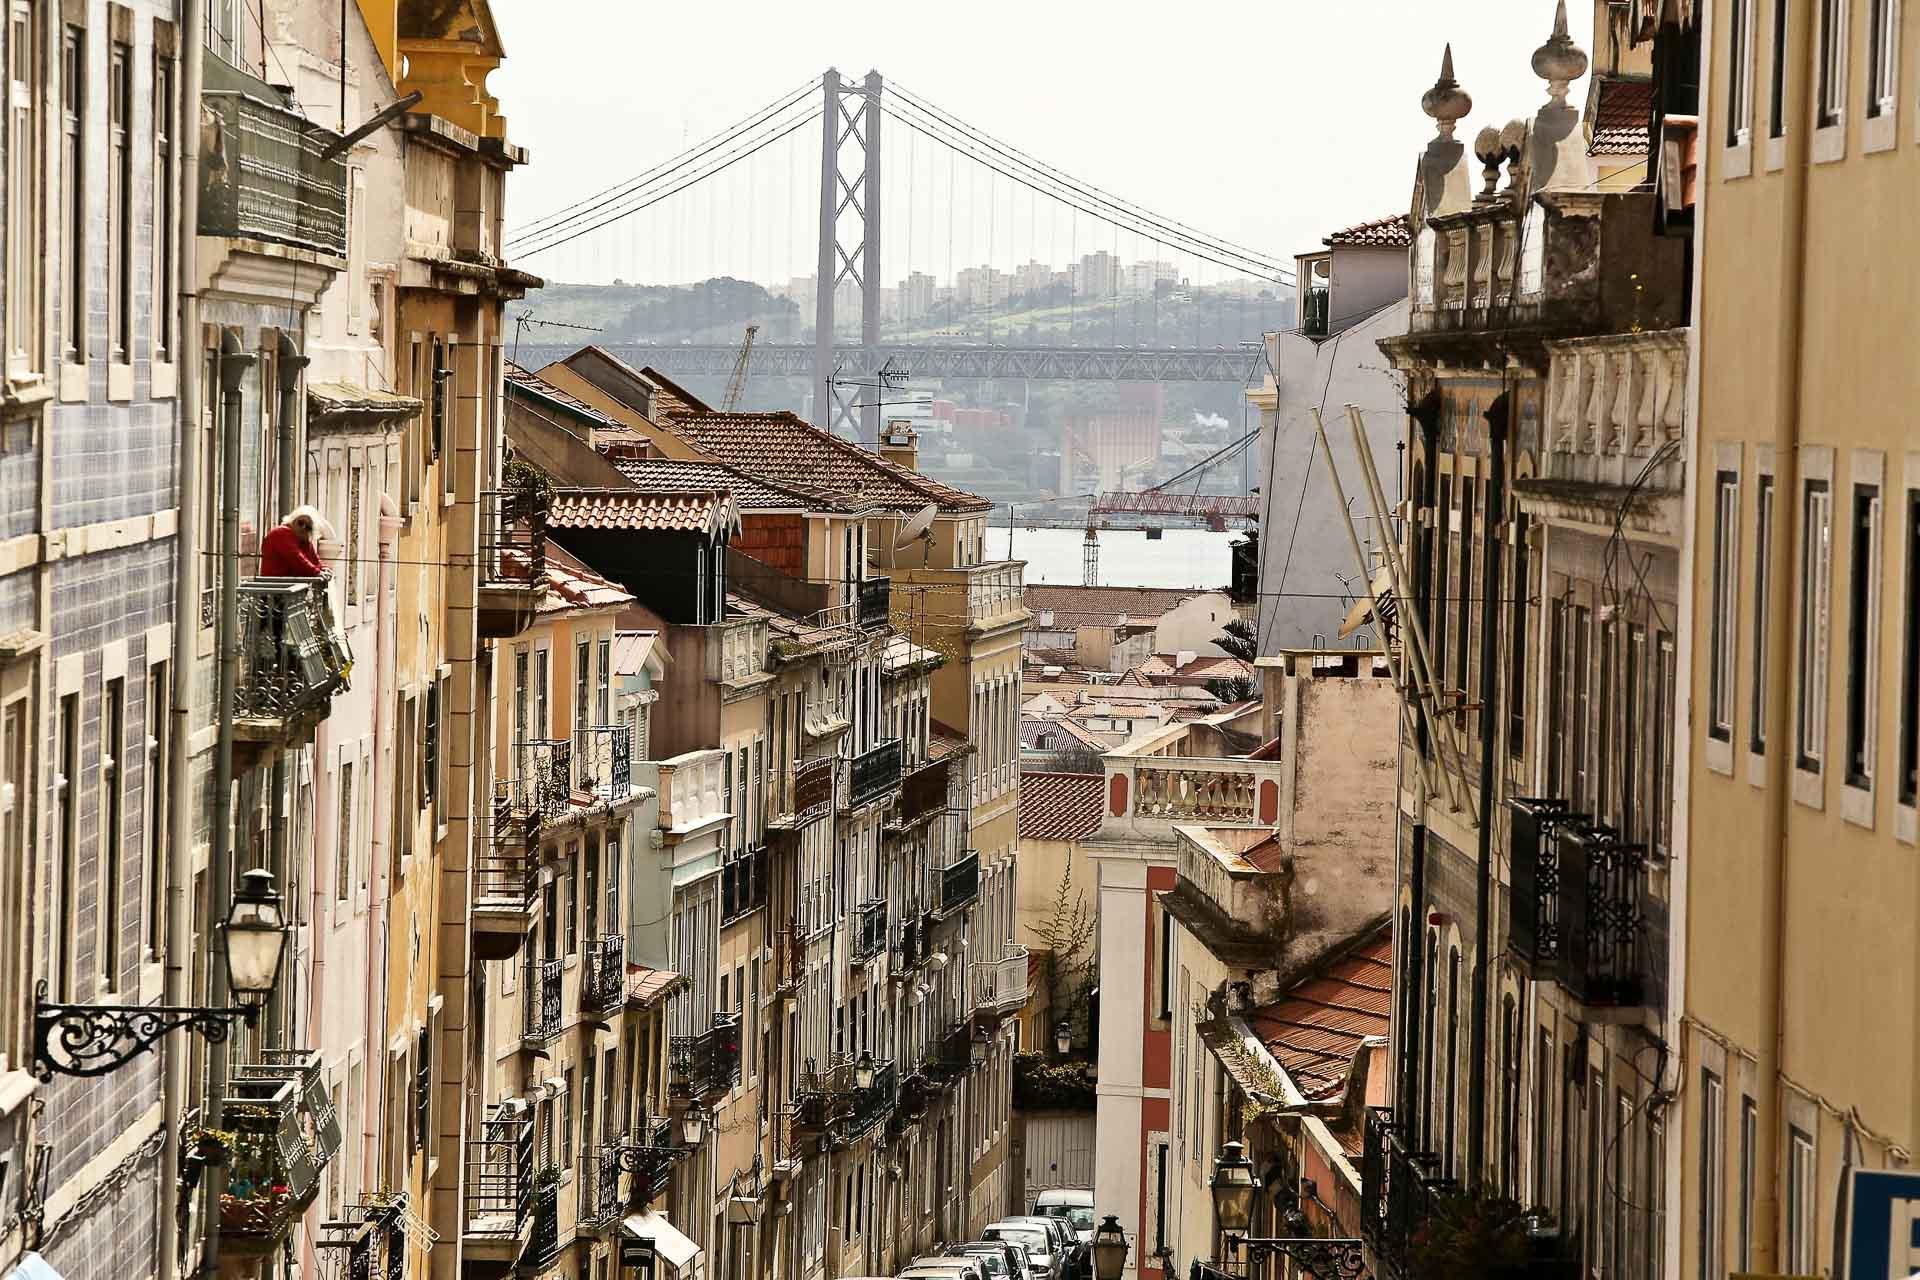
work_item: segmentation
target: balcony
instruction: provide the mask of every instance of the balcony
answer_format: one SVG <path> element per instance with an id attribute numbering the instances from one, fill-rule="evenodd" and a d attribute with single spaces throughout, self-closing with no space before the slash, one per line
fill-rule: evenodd
<path id="1" fill-rule="evenodd" d="M 1611 828 L 1569 812 L 1555 800 L 1517 799 L 1508 802 L 1512 818 L 1512 915 L 1509 946 L 1534 979 L 1552 979 L 1589 1010 L 1635 1011 L 1648 1003 L 1654 951 L 1644 848 L 1626 841 Z"/>
<path id="2" fill-rule="evenodd" d="M 672 1144 L 671 1137 L 672 1121 L 666 1117 L 651 1117 L 643 1114 L 633 1132 L 608 1143 L 619 1166 L 631 1172 L 631 1201 L 638 1206 L 645 1206 L 663 1198 L 667 1192 L 673 1164 L 689 1153 L 689 1149 Z"/>
<path id="3" fill-rule="evenodd" d="M 977 851 L 969 850 L 966 854 L 940 871 L 940 899 L 939 914 L 944 920 L 977 900 L 979 888 L 979 856 Z"/>
<path id="4" fill-rule="evenodd" d="M 603 1020 L 622 1008 L 626 998 L 626 980 L 625 961 L 626 939 L 624 933 L 611 933 L 603 937 L 586 941 L 580 984 L 582 1015 L 591 1020 Z"/>
<path id="5" fill-rule="evenodd" d="M 928 1046 L 922 1058 L 920 1074 L 935 1087 L 944 1088 L 954 1084 L 972 1068 L 972 1038 L 966 1021 L 954 1026 L 939 1040 Z"/>
<path id="6" fill-rule="evenodd" d="M 782 811 L 768 824 L 781 830 L 796 831 L 832 810 L 837 761 L 834 757 L 824 756 L 798 763 L 787 778 L 776 782 L 776 803 Z"/>
<path id="7" fill-rule="evenodd" d="M 528 822 L 512 813 L 510 785 L 496 781 L 489 828 L 474 851 L 472 920 L 474 953 L 482 960 L 510 959 L 517 952 L 531 931 L 538 881 L 536 870 L 537 854 L 529 844 Z"/>
<path id="8" fill-rule="evenodd" d="M 624 1204 L 619 1189 L 621 1166 L 621 1144 L 611 1140 L 593 1150 L 580 1154 L 576 1190 L 576 1220 L 578 1232 L 599 1235 L 616 1228 L 623 1216 Z"/>
<path id="9" fill-rule="evenodd" d="M 538 1273 L 547 1270 L 558 1260 L 561 1244 L 558 1208 L 558 1172 L 547 1168 L 536 1176 L 532 1205 L 532 1218 L 528 1241 L 518 1270 L 525 1269 Z"/>
<path id="10" fill-rule="evenodd" d="M 855 908 L 856 920 L 850 949 L 852 963 L 857 966 L 867 962 L 887 949 L 888 933 L 888 904 L 885 898 L 876 898 L 860 904 Z"/>
<path id="11" fill-rule="evenodd" d="M 909 829 L 945 812 L 948 806 L 950 774 L 949 761 L 945 758 L 925 764 L 905 775 L 902 785 L 901 798 L 887 824 L 890 829 L 898 831 Z"/>
<path id="12" fill-rule="evenodd" d="M 524 974 L 522 1047 L 538 1051 L 550 1040 L 559 1034 L 562 1027 L 563 960 L 553 959 L 541 961 L 529 960 Z"/>
<path id="13" fill-rule="evenodd" d="M 868 577 L 858 583 L 858 625 L 864 629 L 887 627 L 891 622 L 890 599 L 891 580 L 885 577 Z"/>
<path id="14" fill-rule="evenodd" d="M 931 930 L 924 924 L 916 911 L 909 911 L 906 919 L 901 925 L 893 948 L 890 971 L 895 980 L 905 980 L 914 972 L 926 964 L 930 953 L 929 943 Z"/>
<path id="15" fill-rule="evenodd" d="M 943 619 L 940 629 L 953 625 L 945 620 L 965 619 L 965 633 L 972 635 L 1021 622 L 1028 616 L 1023 593 L 1024 562 L 1007 560 L 956 568 L 894 568 L 893 581 L 920 593 L 919 607 L 927 617 Z"/>
<path id="16" fill-rule="evenodd" d="M 670 1045 L 671 1092 L 673 1098 L 704 1102 L 714 1101 L 737 1087 L 740 1076 L 740 1028 L 738 1016 L 730 1013 L 715 1013 L 708 1030 L 697 1035 L 672 1037 Z"/>
<path id="17" fill-rule="evenodd" d="M 898 1102 L 898 1075 L 895 1062 L 888 1060 L 874 1064 L 872 1083 L 867 1089 L 853 1088 L 843 1130 L 845 1141 L 857 1141 L 871 1132 L 889 1117 Z"/>
<path id="18" fill-rule="evenodd" d="M 804 945 L 794 922 L 790 920 L 786 926 L 777 931 L 773 945 L 773 970 L 774 994 L 783 997 L 796 996 L 805 978 Z"/>
<path id="19" fill-rule="evenodd" d="M 261 1061 L 237 1065 L 224 1102 L 222 1128 L 229 1133 L 227 1188 L 221 1200 L 221 1235 L 237 1255 L 260 1256 L 273 1253 L 318 1193 L 322 1172 L 340 1148 L 341 1134 L 315 1052 L 303 1051 L 264 1051 Z"/>
<path id="20" fill-rule="evenodd" d="M 521 1256 L 528 1243 L 534 1208 L 534 1156 L 535 1125 L 532 1107 L 515 1101 L 491 1104 L 478 1127 L 478 1135 L 466 1141 L 463 1216 L 463 1258 L 489 1275 L 504 1275 Z"/>
<path id="21" fill-rule="evenodd" d="M 867 1088 L 859 1088 L 855 1064 L 840 1060 L 823 1071 L 811 1066 L 801 1072 L 790 1121 L 791 1137 L 803 1152 L 806 1139 L 823 1139 L 836 1148 L 842 1148 L 874 1131 L 893 1111 L 899 1098 L 898 1074 L 893 1061 L 872 1062 L 872 1080 Z"/>
<path id="22" fill-rule="evenodd" d="M 1454 1184 L 1435 1175 L 1439 1159 L 1430 1153 L 1413 1152 L 1403 1145 L 1389 1108 L 1367 1109 L 1362 1162 L 1362 1236 L 1380 1263 L 1380 1275 L 1416 1280 L 1408 1271 L 1413 1243 L 1434 1212 L 1435 1200 L 1451 1191 Z"/>
<path id="23" fill-rule="evenodd" d="M 527 823 L 530 835 L 537 835 L 539 827 L 564 819 L 569 813 L 572 785 L 572 742 L 565 739 L 551 740 L 537 739 L 517 741 L 511 749 L 512 773 L 505 783 L 506 817 Z"/>
<path id="24" fill-rule="evenodd" d="M 505 487 L 482 494 L 477 621 L 481 639 L 506 639 L 527 629 L 547 588 L 546 561 L 547 526 L 553 491 L 543 475 L 531 467 L 510 467 Z"/>
<path id="25" fill-rule="evenodd" d="M 1107 801 L 1101 822 L 1104 836 L 1129 837 L 1172 843 L 1176 837 L 1172 827 L 1183 824 L 1272 828 L 1278 821 L 1283 782 L 1292 762 L 1247 759 L 1242 753 L 1257 744 L 1247 744 L 1215 726 L 1181 723 L 1134 741 L 1126 754 L 1110 753 L 1105 759 Z"/>
<path id="26" fill-rule="evenodd" d="M 1547 344 L 1550 364 L 1543 423 L 1540 478 L 1520 482 L 1517 489 L 1531 512 L 1608 524 L 1628 491 L 1637 495 L 1632 528 L 1637 533 L 1678 538 L 1686 451 L 1678 448 L 1686 434 L 1687 328 L 1568 339 Z"/>
<path id="27" fill-rule="evenodd" d="M 978 1013 L 997 1018 L 1017 1011 L 1026 1004 L 1029 993 L 1029 953 L 1026 947 L 1009 943 L 1002 957 L 996 961 L 978 963 L 974 966 L 975 992 L 974 1008 Z"/>
<path id="28" fill-rule="evenodd" d="M 633 727 L 629 725 L 591 726 L 575 731 L 573 745 L 573 769 L 575 790 L 592 797 L 596 803 L 619 804 L 633 795 L 632 764 Z"/>
<path id="29" fill-rule="evenodd" d="M 901 744 L 899 739 L 886 739 L 868 750 L 844 759 L 845 785 L 842 790 L 841 810 L 851 811 L 884 799 L 901 785 Z"/>
<path id="30" fill-rule="evenodd" d="M 763 908 L 766 903 L 770 870 L 768 851 L 763 845 L 725 862 L 722 867 L 722 908 L 721 925 L 725 927 Z"/>
<path id="31" fill-rule="evenodd" d="M 347 256 L 346 167 L 343 156 L 321 158 L 329 145 L 339 142 L 341 136 L 286 108 L 238 91 L 208 91 L 203 94 L 202 111 L 213 117 L 214 135 L 220 139 L 225 163 L 202 165 L 198 225 L 200 235 L 276 242 L 336 257 Z"/>
<path id="32" fill-rule="evenodd" d="M 304 740 L 328 713 L 332 698 L 345 689 L 352 656 L 345 639 L 335 625 L 324 579 L 254 577 L 237 584 L 241 654 L 233 705 L 235 736 L 240 742 L 265 746 L 290 746 Z"/>

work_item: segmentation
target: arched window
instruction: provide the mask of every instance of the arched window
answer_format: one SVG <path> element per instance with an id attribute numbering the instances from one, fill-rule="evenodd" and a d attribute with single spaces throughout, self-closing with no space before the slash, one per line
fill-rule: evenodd
<path id="1" fill-rule="evenodd" d="M 1450 948 L 1447 981 L 1447 1018 L 1446 1035 L 1447 1071 L 1445 1103 L 1446 1107 L 1443 1155 L 1443 1169 L 1447 1177 L 1454 1176 L 1456 1168 L 1456 1148 L 1458 1108 L 1460 1018 L 1459 1013 L 1459 987 L 1461 956 L 1459 948 Z"/>
<path id="2" fill-rule="evenodd" d="M 1438 973 L 1439 939 L 1437 930 L 1429 930 L 1426 963 L 1426 1004 L 1422 1048 L 1423 1055 L 1421 1096 L 1422 1102 L 1422 1150 L 1431 1151 L 1435 1148 L 1436 1127 L 1434 1122 L 1435 1076 L 1435 1061 L 1439 983 Z"/>

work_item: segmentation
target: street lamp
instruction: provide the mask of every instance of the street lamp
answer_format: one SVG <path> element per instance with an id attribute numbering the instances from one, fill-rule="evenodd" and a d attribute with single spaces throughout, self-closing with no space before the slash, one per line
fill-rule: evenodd
<path id="1" fill-rule="evenodd" d="M 222 927 L 228 985 L 237 999 L 236 1007 L 218 1008 L 195 1006 L 69 1004 L 49 1002 L 44 978 L 36 987 L 34 1070 L 43 1082 L 57 1074 L 94 1077 L 111 1073 L 154 1045 L 169 1031 L 190 1028 L 211 1042 L 225 1042 L 235 1020 L 252 1026 L 276 985 L 288 933 L 273 875 L 262 868 L 244 872 Z"/>
<path id="2" fill-rule="evenodd" d="M 971 1062 L 976 1067 L 984 1065 L 988 1055 L 988 1050 L 991 1044 L 991 1038 L 985 1029 L 981 1027 L 976 1029 L 971 1040 Z"/>
<path id="3" fill-rule="evenodd" d="M 870 1051 L 863 1050 L 854 1065 L 853 1076 L 856 1089 L 863 1091 L 871 1089 L 875 1074 L 875 1064 Z"/>
<path id="4" fill-rule="evenodd" d="M 1253 1201 L 1260 1185 L 1239 1141 L 1228 1141 L 1216 1159 L 1210 1186 L 1217 1221 L 1221 1230 L 1229 1236 L 1246 1232 L 1250 1221 Z"/>
<path id="5" fill-rule="evenodd" d="M 1364 1250 L 1359 1239 L 1322 1238 L 1304 1234 L 1307 1225 L 1303 1215 L 1289 1214 L 1286 1219 L 1286 1229 L 1301 1232 L 1297 1237 L 1263 1238 L 1246 1236 L 1255 1197 L 1261 1185 L 1239 1141 L 1228 1141 L 1216 1159 L 1210 1186 L 1218 1225 L 1223 1235 L 1224 1252 L 1228 1255 L 1244 1250 L 1249 1266 L 1277 1253 L 1291 1260 L 1303 1274 L 1315 1280 L 1356 1280 L 1365 1274 Z"/>
<path id="6" fill-rule="evenodd" d="M 705 1118 L 698 1109 L 691 1107 L 681 1113 L 678 1119 L 680 1145 L 689 1148 L 698 1147 L 703 1139 Z"/>
<path id="7" fill-rule="evenodd" d="M 1101 1225 L 1092 1237 L 1091 1248 L 1094 1280 L 1120 1280 L 1124 1272 L 1128 1250 L 1126 1236 L 1115 1215 L 1106 1215 Z"/>
<path id="8" fill-rule="evenodd" d="M 1071 1052 L 1073 1045 L 1071 1023 L 1063 1018 L 1054 1028 L 1054 1042 L 1057 1053 L 1061 1057 L 1065 1057 Z"/>

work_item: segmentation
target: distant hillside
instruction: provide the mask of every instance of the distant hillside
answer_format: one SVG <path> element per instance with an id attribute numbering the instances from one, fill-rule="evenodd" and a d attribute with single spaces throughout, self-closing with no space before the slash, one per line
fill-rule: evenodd
<path id="1" fill-rule="evenodd" d="M 798 308 L 789 300 L 774 297 L 758 284 L 722 277 L 687 286 L 549 284 L 508 309 L 510 319 L 525 313 L 542 320 L 600 330 L 599 342 L 737 342 L 746 324 L 757 323 L 768 333 L 793 332 L 799 325 Z M 560 329 L 543 335 L 535 328 L 529 337 L 565 340 Z"/>

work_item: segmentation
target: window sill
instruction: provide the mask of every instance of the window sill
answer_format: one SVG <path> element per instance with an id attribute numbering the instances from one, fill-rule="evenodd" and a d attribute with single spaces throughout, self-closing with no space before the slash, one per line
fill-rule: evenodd
<path id="1" fill-rule="evenodd" d="M 1897 112 L 1888 110 L 1879 115 L 1867 117 L 1863 125 L 1862 148 L 1863 155 L 1894 150 L 1897 146 Z"/>
<path id="2" fill-rule="evenodd" d="M 1747 758 L 1747 779 L 1751 786 L 1764 788 L 1767 784 L 1767 778 L 1766 755 L 1762 752 L 1750 752 Z"/>
<path id="3" fill-rule="evenodd" d="M 1731 741 L 1709 734 L 1705 741 L 1703 754 L 1705 763 L 1708 769 L 1721 775 L 1731 777 L 1733 772 Z"/>
<path id="4" fill-rule="evenodd" d="M 1820 772 L 1807 770 L 1796 766 L 1793 771 L 1792 796 L 1793 802 L 1818 811 L 1824 811 L 1824 779 Z"/>
<path id="5" fill-rule="evenodd" d="M 131 363 L 117 361 L 108 363 L 108 380 L 107 397 L 110 402 L 124 403 L 132 401 L 134 388 L 134 370 Z"/>
<path id="6" fill-rule="evenodd" d="M 157 400 L 176 398 L 178 391 L 178 374 L 176 365 L 170 361 L 164 361 L 156 359 L 150 363 L 150 375 L 149 398 Z"/>
<path id="7" fill-rule="evenodd" d="M 1724 180 L 1734 180 L 1749 177 L 1753 170 L 1753 150 L 1751 141 L 1725 147 L 1722 151 L 1721 176 Z"/>
<path id="8" fill-rule="evenodd" d="M 1767 138 L 1765 146 L 1764 165 L 1767 172 L 1776 172 L 1784 169 L 1786 162 L 1786 140 L 1784 136 Z"/>
<path id="9" fill-rule="evenodd" d="M 1834 163 L 1845 159 L 1846 151 L 1846 125 L 1844 117 L 1840 122 L 1814 129 L 1809 159 L 1812 164 Z"/>
<path id="10" fill-rule="evenodd" d="M 1864 788 L 1850 783 L 1844 783 L 1841 792 L 1841 815 L 1844 822 L 1870 830 L 1874 830 L 1875 820 L 1874 792 L 1870 786 Z"/>
<path id="11" fill-rule="evenodd" d="M 1920 841 L 1920 812 L 1915 806 L 1907 804 L 1896 804 L 1894 815 L 1895 820 L 1894 836 L 1897 841 L 1912 846 Z"/>
<path id="12" fill-rule="evenodd" d="M 59 366 L 58 397 L 62 403 L 86 402 L 89 398 L 89 387 L 88 368 L 85 364 L 73 363 L 63 363 Z"/>
<path id="13" fill-rule="evenodd" d="M 9 415 L 34 408 L 51 400 L 54 395 L 54 389 L 46 379 L 36 373 L 8 379 L 3 393 L 0 393 L 0 407 Z"/>

